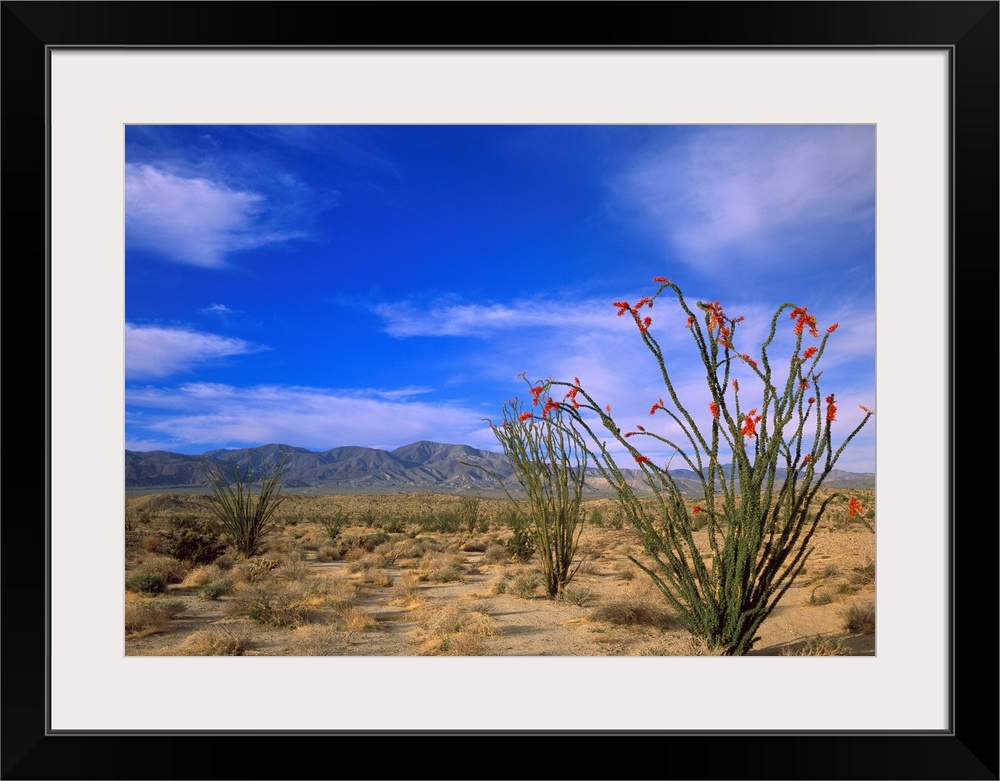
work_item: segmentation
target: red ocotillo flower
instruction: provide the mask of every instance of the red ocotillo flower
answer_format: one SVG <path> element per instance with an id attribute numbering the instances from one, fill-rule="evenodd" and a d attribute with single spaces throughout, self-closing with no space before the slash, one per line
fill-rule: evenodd
<path id="1" fill-rule="evenodd" d="M 835 323 L 828 327 L 827 332 L 828 333 L 833 333 L 839 327 L 839 323 Z"/>
<path id="2" fill-rule="evenodd" d="M 804 351 L 802 356 L 803 360 L 807 360 L 813 356 L 818 350 L 818 348 L 814 346 L 808 348 Z"/>
<path id="3" fill-rule="evenodd" d="M 519 420 L 522 422 L 533 417 L 533 413 L 529 411 L 525 411 L 519 416 Z"/>
<path id="4" fill-rule="evenodd" d="M 701 510 L 700 505 L 694 505 L 693 510 L 693 514 L 697 514 L 701 512 Z"/>
<path id="5" fill-rule="evenodd" d="M 617 301 L 612 303 L 613 306 L 618 307 L 617 315 L 622 316 L 625 311 L 630 311 L 630 304 L 626 301 Z"/>
<path id="6" fill-rule="evenodd" d="M 741 430 L 741 434 L 751 438 L 756 436 L 756 424 L 761 420 L 761 416 L 757 415 L 754 417 L 756 413 L 756 408 L 750 410 L 744 420 Z"/>
<path id="7" fill-rule="evenodd" d="M 529 392 L 532 394 L 532 401 L 533 405 L 537 405 L 540 394 L 543 392 L 543 388 L 541 386 L 531 387 Z"/>
<path id="8" fill-rule="evenodd" d="M 836 420 L 836 415 L 837 409 L 835 402 L 834 395 L 832 394 L 826 397 L 827 409 L 826 419 L 828 422 L 832 422 Z"/>
<path id="9" fill-rule="evenodd" d="M 667 278 L 660 276 L 658 276 L 653 278 L 653 282 L 665 284 L 669 284 L 669 280 Z"/>
<path id="10" fill-rule="evenodd" d="M 848 509 L 851 518 L 855 518 L 864 511 L 861 502 L 856 498 L 852 497 L 848 503 Z"/>
<path id="11" fill-rule="evenodd" d="M 714 402 L 709 402 L 709 408 L 714 419 L 715 418 L 719 418 L 719 414 L 720 414 L 718 405 Z"/>
<path id="12" fill-rule="evenodd" d="M 547 416 L 548 412 L 554 409 L 558 409 L 561 404 L 550 397 L 547 400 L 543 410 L 542 416 L 543 418 Z"/>
<path id="13" fill-rule="evenodd" d="M 641 455 L 639 455 L 635 457 L 636 462 L 640 464 L 651 461 L 648 457 Z"/>

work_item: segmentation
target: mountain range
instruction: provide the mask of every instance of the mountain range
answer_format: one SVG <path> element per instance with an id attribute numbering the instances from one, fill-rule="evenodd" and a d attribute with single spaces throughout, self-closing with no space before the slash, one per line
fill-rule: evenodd
<path id="1" fill-rule="evenodd" d="M 289 492 L 321 495 L 342 493 L 437 492 L 441 493 L 498 492 L 502 490 L 499 482 L 489 472 L 500 478 L 512 492 L 518 485 L 505 455 L 466 446 L 420 441 L 389 451 L 358 446 L 343 446 L 320 453 L 278 443 L 250 449 L 214 449 L 195 456 L 162 451 L 125 451 L 125 488 L 132 493 L 171 490 L 200 491 L 208 488 L 206 468 L 236 464 L 242 467 L 259 462 L 258 454 L 271 463 L 283 452 L 286 456 L 283 486 Z M 875 475 L 833 470 L 824 483 L 825 488 L 875 488 Z M 694 472 L 687 470 L 671 470 L 671 474 L 685 493 L 700 494 L 700 485 Z M 588 472 L 586 490 L 591 494 L 608 493 L 608 485 L 592 467 Z M 622 473 L 632 487 L 641 488 L 645 485 L 642 471 L 622 469 Z"/>

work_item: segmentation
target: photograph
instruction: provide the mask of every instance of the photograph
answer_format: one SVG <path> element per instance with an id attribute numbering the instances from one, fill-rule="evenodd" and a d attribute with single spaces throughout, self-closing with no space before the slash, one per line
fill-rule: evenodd
<path id="1" fill-rule="evenodd" d="M 875 653 L 875 246 L 875 125 L 600 125 L 130 126 L 125 127 L 125 653 L 139 655 L 601 656 L 606 655 L 862 655 Z"/>
<path id="2" fill-rule="evenodd" d="M 995 530 L 976 525 L 969 482 L 982 458 L 981 385 L 970 376 L 996 312 L 988 294 L 997 258 L 999 2 L 497 4 L 2 2 L 5 256 L 12 296 L 41 294 L 37 327 L 8 329 L 6 364 L 20 371 L 7 396 L 44 428 L 21 452 L 40 518 L 4 524 L 2 779 L 413 778 L 1000 779 L 996 693 L 983 695 L 993 664 L 981 648 L 997 610 Z"/>

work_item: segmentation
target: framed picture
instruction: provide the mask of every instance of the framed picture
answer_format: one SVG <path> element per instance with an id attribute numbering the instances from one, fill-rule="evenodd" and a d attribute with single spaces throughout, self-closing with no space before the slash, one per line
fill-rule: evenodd
<path id="1" fill-rule="evenodd" d="M 525 5 L 469 4 L 464 9 L 492 16 L 486 40 L 442 39 L 438 23 L 457 6 L 284 3 L 10 3 L 3 3 L 5 247 L 9 264 L 28 269 L 45 293 L 45 350 L 27 339 L 7 359 L 45 381 L 45 524 L 7 523 L 4 551 L 4 778 L 304 777 L 310 739 L 346 754 L 375 747 L 378 777 L 412 776 L 418 741 L 504 738 L 558 737 L 566 747 L 528 765 L 545 776 L 804 778 L 998 778 L 996 706 L 978 716 L 982 616 L 995 617 L 996 548 L 962 534 L 957 506 L 961 468 L 955 436 L 964 388 L 955 380 L 963 348 L 955 326 L 987 320 L 980 293 L 961 291 L 957 271 L 971 256 L 997 258 L 997 3 L 670 3 L 573 6 L 575 34 L 535 25 L 523 34 Z M 824 126 L 873 128 L 876 141 L 876 327 L 879 628 L 875 655 L 863 657 L 398 658 L 376 657 L 130 657 L 123 654 L 121 633 L 125 297 L 124 245 L 127 127 L 208 126 Z M 191 766 L 186 750 L 210 740 L 216 767 Z M 591 740 L 622 740 L 628 753 L 588 751 Z"/>

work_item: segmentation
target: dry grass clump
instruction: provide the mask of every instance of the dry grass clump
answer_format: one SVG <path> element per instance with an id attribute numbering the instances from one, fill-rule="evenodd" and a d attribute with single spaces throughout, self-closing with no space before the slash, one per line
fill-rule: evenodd
<path id="1" fill-rule="evenodd" d="M 578 586 L 567 586 L 562 592 L 561 597 L 564 601 L 577 606 L 584 606 L 589 602 L 593 595 L 593 591 L 587 588 Z"/>
<path id="2" fill-rule="evenodd" d="M 485 646 L 484 639 L 500 635 L 500 631 L 494 619 L 482 609 L 476 609 L 460 603 L 449 603 L 437 609 L 426 611 L 420 622 L 420 628 L 418 635 L 420 642 L 418 655 L 472 656 L 483 655 Z"/>
<path id="3" fill-rule="evenodd" d="M 425 582 L 429 581 L 445 583 L 450 582 L 460 582 L 465 580 L 462 570 L 462 557 L 440 553 L 426 553 L 421 560 L 417 569 L 417 579 Z"/>
<path id="4" fill-rule="evenodd" d="M 510 555 L 504 546 L 498 543 L 491 543 L 483 552 L 481 562 L 485 564 L 492 564 L 505 563 L 510 560 Z"/>
<path id="5" fill-rule="evenodd" d="M 141 542 L 141 546 L 144 551 L 151 553 L 155 553 L 159 548 L 160 544 L 160 540 L 157 536 L 151 535 L 145 535 Z"/>
<path id="6" fill-rule="evenodd" d="M 182 614 L 185 608 L 183 602 L 176 600 L 150 599 L 134 598 L 130 595 L 126 595 L 124 619 L 126 637 L 130 639 L 136 639 L 154 634 L 164 628 L 170 620 Z"/>
<path id="7" fill-rule="evenodd" d="M 866 602 L 853 605 L 847 608 L 842 614 L 844 629 L 850 632 L 860 634 L 874 634 L 876 627 L 876 611 L 874 602 Z"/>
<path id="8" fill-rule="evenodd" d="M 337 627 L 327 624 L 309 624 L 295 629 L 289 649 L 289 655 L 296 656 L 323 656 L 332 655 L 343 646 L 344 642 Z"/>
<path id="9" fill-rule="evenodd" d="M 590 615 L 591 620 L 602 621 L 622 626 L 648 626 L 665 630 L 675 628 L 676 622 L 674 618 L 663 610 L 632 599 L 618 599 L 607 602 L 594 610 Z"/>
<path id="10" fill-rule="evenodd" d="M 393 586 L 393 578 L 389 571 L 385 569 L 369 569 L 364 572 L 362 582 L 384 588 Z"/>
<path id="11" fill-rule="evenodd" d="M 234 579 L 238 582 L 255 583 L 270 577 L 269 573 L 280 566 L 282 563 L 275 559 L 263 558 L 252 558 L 239 561 L 234 564 L 232 570 Z"/>
<path id="12" fill-rule="evenodd" d="M 180 584 L 183 588 L 199 588 L 219 579 L 223 576 L 223 570 L 215 563 L 195 566 L 185 577 Z"/>
<path id="13" fill-rule="evenodd" d="M 197 630 L 190 635 L 173 650 L 176 655 L 197 656 L 243 656 L 253 647 L 248 630 L 236 624 L 225 624 L 217 623 L 202 629 Z"/>
<path id="14" fill-rule="evenodd" d="M 376 624 L 376 619 L 374 615 L 359 608 L 354 606 L 345 606 L 335 610 L 335 614 L 342 625 L 344 630 L 349 633 L 357 633 L 371 630 L 375 628 Z"/>
<path id="15" fill-rule="evenodd" d="M 859 586 L 870 585 L 875 585 L 875 561 L 867 561 L 860 566 L 853 568 L 849 578 L 851 582 Z"/>
<path id="16" fill-rule="evenodd" d="M 677 628 L 678 620 L 665 609 L 663 595 L 647 580 L 639 584 L 628 586 L 624 592 L 617 598 L 607 601 L 590 613 L 590 620 L 602 621 L 621 626 L 646 626 L 664 630 Z"/>
<path id="17" fill-rule="evenodd" d="M 402 607 L 407 610 L 412 610 L 420 608 L 425 604 L 425 600 L 419 595 L 419 587 L 415 579 L 412 575 L 408 575 L 397 580 L 387 602 L 388 605 Z"/>
<path id="18" fill-rule="evenodd" d="M 239 584 L 234 592 L 228 608 L 228 614 L 250 619 L 261 624 L 278 627 L 296 627 L 309 622 L 315 613 L 314 608 L 323 601 L 308 585 L 300 582 L 274 581 Z"/>
<path id="19" fill-rule="evenodd" d="M 167 556 L 149 556 L 136 563 L 142 564 L 139 568 L 142 572 L 160 576 L 166 584 L 174 584 L 182 582 L 187 575 L 191 568 L 187 563 Z"/>
<path id="20" fill-rule="evenodd" d="M 782 656 L 842 656 L 851 655 L 851 650 L 841 638 L 816 635 L 806 640 L 801 646 L 785 651 Z"/>
<path id="21" fill-rule="evenodd" d="M 342 560 L 342 555 L 338 547 L 330 545 L 323 545 L 318 547 L 316 554 L 316 560 L 320 562 L 332 562 Z"/>
<path id="22" fill-rule="evenodd" d="M 386 558 L 379 553 L 375 552 L 368 552 L 363 549 L 352 549 L 344 556 L 348 563 L 347 570 L 354 574 L 368 571 L 374 569 L 383 569 L 386 565 Z"/>

